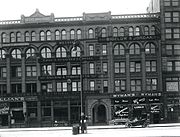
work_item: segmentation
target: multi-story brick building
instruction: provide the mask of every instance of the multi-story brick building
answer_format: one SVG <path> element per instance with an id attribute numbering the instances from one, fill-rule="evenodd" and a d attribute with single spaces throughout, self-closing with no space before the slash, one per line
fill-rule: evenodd
<path id="1" fill-rule="evenodd" d="M 164 121 L 171 120 L 170 115 L 174 117 L 177 122 L 179 116 L 178 112 L 179 104 L 168 104 L 168 100 L 174 99 L 172 96 L 179 95 L 179 82 L 178 75 L 175 74 L 178 70 L 167 73 L 166 69 L 171 69 L 167 62 L 172 61 L 173 69 L 178 68 L 178 59 L 175 54 L 178 43 L 172 45 L 171 49 L 168 48 L 165 37 L 169 31 L 165 29 L 166 23 L 162 23 L 165 17 L 163 13 L 153 13 L 126 15 L 111 15 L 111 12 L 99 13 L 85 13 L 80 17 L 55 18 L 53 14 L 46 16 L 37 11 L 30 16 L 26 16 L 22 15 L 20 20 L 0 21 L 0 89 L 1 93 L 0 102 L 0 121 L 1 126 L 17 127 L 18 126 L 26 127 L 39 126 L 55 126 L 56 122 L 60 122 L 65 125 L 79 122 L 81 113 L 81 106 L 84 112 L 89 118 L 89 124 L 107 123 L 114 118 L 144 117 L 149 113 L 151 123 L 158 123 Z M 162 0 L 160 8 L 164 8 Z M 170 57 L 170 51 L 174 54 Z M 170 74 L 174 72 L 174 78 Z M 174 88 L 178 88 L 173 92 Z"/>

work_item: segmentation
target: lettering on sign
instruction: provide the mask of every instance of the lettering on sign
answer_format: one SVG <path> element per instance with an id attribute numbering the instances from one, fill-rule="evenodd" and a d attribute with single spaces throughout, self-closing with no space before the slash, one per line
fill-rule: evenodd
<path id="1" fill-rule="evenodd" d="M 0 102 L 13 102 L 24 101 L 24 97 L 1 97 L 0 100 Z"/>

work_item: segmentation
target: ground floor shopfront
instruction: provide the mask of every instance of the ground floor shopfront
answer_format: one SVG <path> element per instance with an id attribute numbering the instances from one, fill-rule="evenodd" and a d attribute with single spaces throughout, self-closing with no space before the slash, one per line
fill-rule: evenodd
<path id="1" fill-rule="evenodd" d="M 52 96 L 47 96 L 43 97 L 39 96 L 32 96 L 28 97 L 0 97 L 0 127 L 34 127 L 69 126 L 75 123 L 79 123 L 80 119 L 81 109 L 81 104 L 79 96 L 64 97 Z M 84 97 L 83 106 L 85 114 L 88 118 L 88 125 L 95 125 L 102 124 L 100 125 L 108 124 L 110 120 L 114 119 L 134 118 L 134 117 L 141 118 L 149 117 L 151 123 L 171 122 L 167 119 L 173 119 L 173 117 L 176 121 L 179 116 L 178 112 L 179 106 L 174 105 L 172 110 L 171 104 L 164 104 L 163 95 L 162 93 L 127 93 L 129 94 L 122 93 L 124 94 L 98 95 L 89 95 Z"/>

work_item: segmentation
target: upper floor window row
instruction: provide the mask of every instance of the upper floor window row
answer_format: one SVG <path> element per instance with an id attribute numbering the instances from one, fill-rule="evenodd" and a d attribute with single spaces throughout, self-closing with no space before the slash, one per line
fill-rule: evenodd
<path id="1" fill-rule="evenodd" d="M 148 35 L 156 35 L 156 27 L 154 26 L 148 27 L 150 26 L 139 27 L 141 26 L 132 27 L 132 26 L 128 28 L 120 27 L 119 29 L 116 27 L 113 28 L 113 35 L 114 37 L 123 36 L 133 36 Z"/>
<path id="2" fill-rule="evenodd" d="M 139 44 L 137 43 L 132 43 L 129 47 L 129 54 L 132 55 L 139 55 L 141 51 L 141 48 Z M 152 55 L 156 54 L 156 45 L 153 43 L 147 43 L 145 46 L 145 54 L 148 55 Z M 116 44 L 114 47 L 114 55 L 123 55 L 121 56 L 125 55 L 125 46 L 122 44 Z"/>
<path id="3" fill-rule="evenodd" d="M 164 6 L 179 6 L 179 0 L 164 0 Z"/>

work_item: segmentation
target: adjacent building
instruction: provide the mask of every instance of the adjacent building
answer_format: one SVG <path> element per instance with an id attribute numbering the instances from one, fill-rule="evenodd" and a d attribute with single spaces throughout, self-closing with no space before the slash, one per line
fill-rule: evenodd
<path id="1" fill-rule="evenodd" d="M 0 125 L 8 127 L 25 127 L 64 126 L 79 122 L 82 109 L 88 119 L 89 124 L 93 125 L 98 124 L 108 124 L 110 120 L 118 118 L 145 117 L 149 114 L 151 123 L 170 122 L 179 120 L 179 94 L 180 83 L 179 80 L 180 62 L 179 58 L 180 52 L 179 50 L 180 46 L 179 17 L 180 19 L 179 1 L 171 0 L 160 1 L 161 12 L 151 12 L 143 14 L 121 15 L 111 15 L 111 12 L 97 13 L 83 13 L 83 16 L 77 17 L 72 17 L 56 18 L 54 14 L 48 15 L 44 15 L 37 10 L 30 16 L 26 16 L 22 15 L 20 20 L 0 21 Z M 172 3 L 176 4 L 175 8 Z"/>

